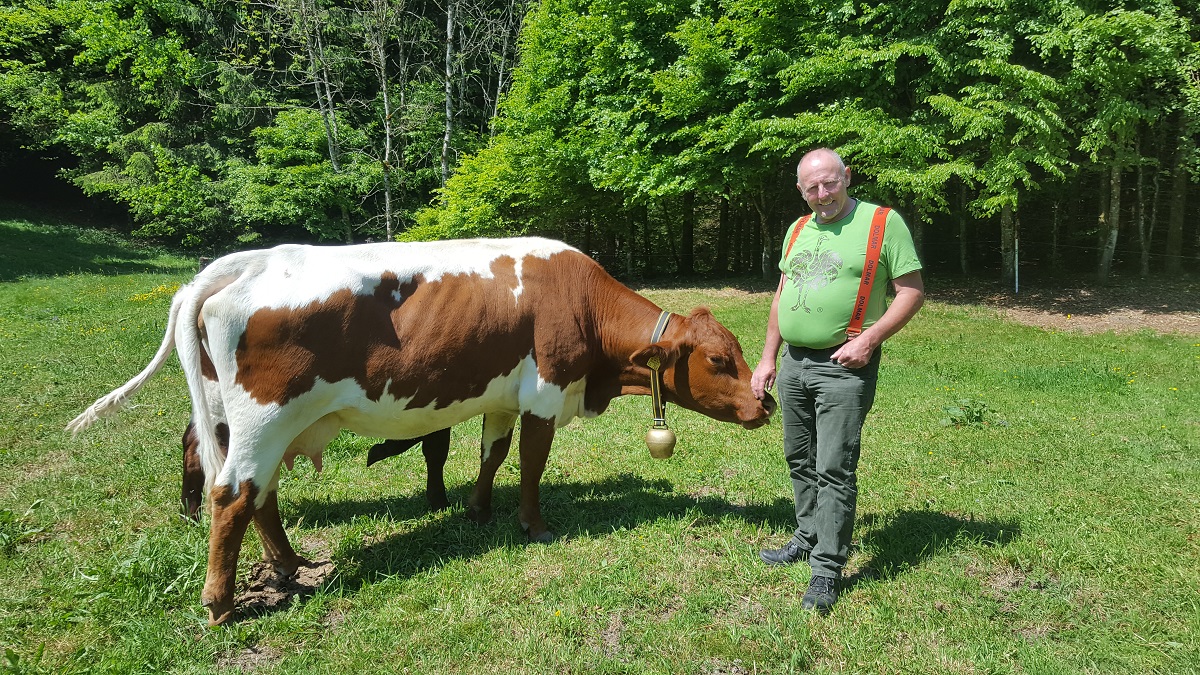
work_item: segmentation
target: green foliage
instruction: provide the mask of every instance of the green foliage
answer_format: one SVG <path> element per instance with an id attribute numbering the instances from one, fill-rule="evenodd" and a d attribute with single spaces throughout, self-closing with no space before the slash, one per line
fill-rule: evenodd
<path id="1" fill-rule="evenodd" d="M 28 518 L 41 503 L 41 499 L 33 503 L 21 516 L 16 515 L 11 509 L 0 509 L 0 558 L 9 557 L 16 553 L 18 546 L 44 530 L 44 528 L 31 524 Z"/>
<path id="2" fill-rule="evenodd" d="M 962 427 L 967 426 L 986 426 L 990 424 L 988 417 L 992 412 L 986 403 L 975 398 L 959 399 L 954 405 L 942 407 L 947 416 L 941 417 L 940 424 L 944 426 Z"/>

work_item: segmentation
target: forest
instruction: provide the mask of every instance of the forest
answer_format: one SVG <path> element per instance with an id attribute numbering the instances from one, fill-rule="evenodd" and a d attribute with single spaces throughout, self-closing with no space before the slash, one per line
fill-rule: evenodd
<path id="1" fill-rule="evenodd" d="M 895 206 L 911 226 L 927 268 L 1008 281 L 1023 273 L 1178 275 L 1200 261 L 1200 0 L 830 0 L 126 0 L 9 0 L 0 10 L 0 177 L 10 200 L 46 193 L 49 182 L 71 186 L 86 209 L 115 214 L 110 225 L 157 242 L 210 254 L 286 241 L 350 242 L 539 234 L 565 239 L 624 278 L 774 273 L 782 232 L 807 209 L 795 188 L 795 164 L 805 151 L 822 145 L 838 149 L 853 172 L 852 195 Z"/>

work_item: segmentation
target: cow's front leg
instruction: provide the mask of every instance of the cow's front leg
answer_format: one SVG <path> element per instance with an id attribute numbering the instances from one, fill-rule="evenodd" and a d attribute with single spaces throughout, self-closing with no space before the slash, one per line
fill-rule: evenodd
<path id="1" fill-rule="evenodd" d="M 495 476 L 510 450 L 516 415 L 505 413 L 488 413 L 484 415 L 481 443 L 481 464 L 479 476 L 469 499 L 467 515 L 472 520 L 481 524 L 490 522 L 492 513 L 492 498 Z"/>
<path id="2" fill-rule="evenodd" d="M 520 446 L 520 504 L 519 508 L 520 524 L 532 542 L 547 543 L 553 541 L 556 535 L 548 529 L 541 515 L 539 487 L 555 432 L 555 420 L 541 418 L 529 413 L 522 414 Z"/>
<path id="3" fill-rule="evenodd" d="M 253 521 L 263 547 L 263 560 L 272 566 L 279 575 L 288 576 L 294 574 L 299 566 L 308 562 L 297 554 L 292 547 L 284 529 L 278 507 L 278 493 L 276 489 L 270 489 L 263 505 L 253 512 Z"/>
<path id="4" fill-rule="evenodd" d="M 212 512 L 207 575 L 201 598 L 203 606 L 209 609 L 209 625 L 214 626 L 226 623 L 232 618 L 234 607 L 234 586 L 238 556 L 246 530 L 255 512 L 255 499 L 259 490 L 252 481 L 248 480 L 241 483 L 240 489 L 235 493 L 230 485 L 216 485 L 210 493 Z"/>
<path id="5" fill-rule="evenodd" d="M 443 510 L 449 506 L 444 477 L 444 468 L 448 455 L 451 437 L 451 429 L 447 428 L 427 435 L 422 438 L 422 451 L 427 469 L 427 501 L 431 509 L 435 511 Z"/>

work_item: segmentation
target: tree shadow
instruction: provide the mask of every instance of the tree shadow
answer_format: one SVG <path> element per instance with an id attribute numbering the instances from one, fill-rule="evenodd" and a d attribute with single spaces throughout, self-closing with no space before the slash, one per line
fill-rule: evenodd
<path id="1" fill-rule="evenodd" d="M 106 232 L 40 222 L 25 228 L 0 222 L 0 282 L 13 281 L 28 277 L 60 276 L 72 273 L 86 273 L 110 275 L 155 272 L 176 273 L 188 269 L 187 265 L 164 257 L 166 252 L 159 248 L 138 246 Z"/>
<path id="2" fill-rule="evenodd" d="M 847 577 L 846 588 L 868 579 L 891 579 L 904 571 L 920 565 L 924 561 L 950 550 L 982 545 L 989 547 L 1002 546 L 1018 538 L 1021 532 L 1019 523 L 1009 520 L 998 521 L 979 519 L 971 515 L 963 517 L 943 512 L 927 510 L 903 510 L 885 514 L 865 514 L 858 520 L 865 531 L 860 540 L 876 552 L 860 564 L 858 571 Z"/>
<path id="3" fill-rule="evenodd" d="M 1049 278 L 1022 279 L 1019 290 L 1016 294 L 1011 283 L 952 276 L 939 276 L 926 282 L 927 297 L 932 300 L 953 305 L 979 305 L 1046 312 L 1056 314 L 1080 316 L 1103 315 L 1119 310 L 1134 310 L 1152 314 L 1165 314 L 1200 311 L 1200 280 L 1186 277 L 1142 279 L 1136 276 L 1114 277 L 1106 284 L 1100 284 L 1091 276 L 1072 275 Z"/>

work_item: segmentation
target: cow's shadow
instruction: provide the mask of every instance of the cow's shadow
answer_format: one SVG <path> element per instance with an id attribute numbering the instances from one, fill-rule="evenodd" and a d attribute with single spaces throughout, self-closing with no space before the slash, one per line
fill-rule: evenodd
<path id="1" fill-rule="evenodd" d="M 393 521 L 425 521 L 398 534 L 356 542 L 354 535 L 334 545 L 333 555 L 340 561 L 349 561 L 349 569 L 338 569 L 339 584 L 352 589 L 381 577 L 408 576 L 442 565 L 446 560 L 475 558 L 494 549 L 524 544 L 528 541 L 517 524 L 519 487 L 515 485 L 496 485 L 493 495 L 493 520 L 482 526 L 466 519 L 464 505 L 471 488 L 470 484 L 449 488 L 450 510 L 430 516 L 423 493 L 373 499 L 328 501 L 304 498 L 283 507 L 287 518 L 300 517 L 306 524 L 321 526 L 345 524 L 383 516 Z M 671 481 L 624 474 L 589 483 L 542 481 L 541 506 L 552 530 L 562 539 L 607 535 L 615 530 L 635 528 L 641 524 L 688 513 L 716 520 L 730 515 L 774 530 L 781 525 L 780 518 L 792 514 L 791 502 L 782 499 L 770 505 L 756 504 L 736 505 L 715 496 L 696 496 L 678 491 Z"/>
<path id="2" fill-rule="evenodd" d="M 386 577 L 407 577 L 444 565 L 447 560 L 476 558 L 498 548 L 525 544 L 526 539 L 517 524 L 518 486 L 497 485 L 493 497 L 493 522 L 481 526 L 466 519 L 463 507 L 471 485 L 450 488 L 451 510 L 430 516 L 423 493 L 374 499 L 329 501 L 302 499 L 285 508 L 313 525 L 345 524 L 383 515 L 393 521 L 424 521 L 405 531 L 380 537 L 351 535 L 335 546 L 334 557 L 339 561 L 338 582 L 349 591 Z M 790 497 L 768 503 L 735 504 L 714 495 L 696 496 L 678 491 L 670 481 L 624 474 L 592 482 L 543 482 L 541 491 L 543 512 L 561 539 L 597 536 L 684 514 L 717 520 L 732 517 L 788 536 L 794 524 L 794 508 Z M 998 546 L 1016 539 L 1021 532 L 1016 522 L 964 517 L 928 510 L 904 510 L 879 514 L 860 514 L 860 549 L 871 552 L 867 557 L 857 556 L 847 587 L 868 579 L 889 579 L 945 551 L 979 545 Z M 756 557 L 756 549 L 748 549 L 744 554 Z"/>

